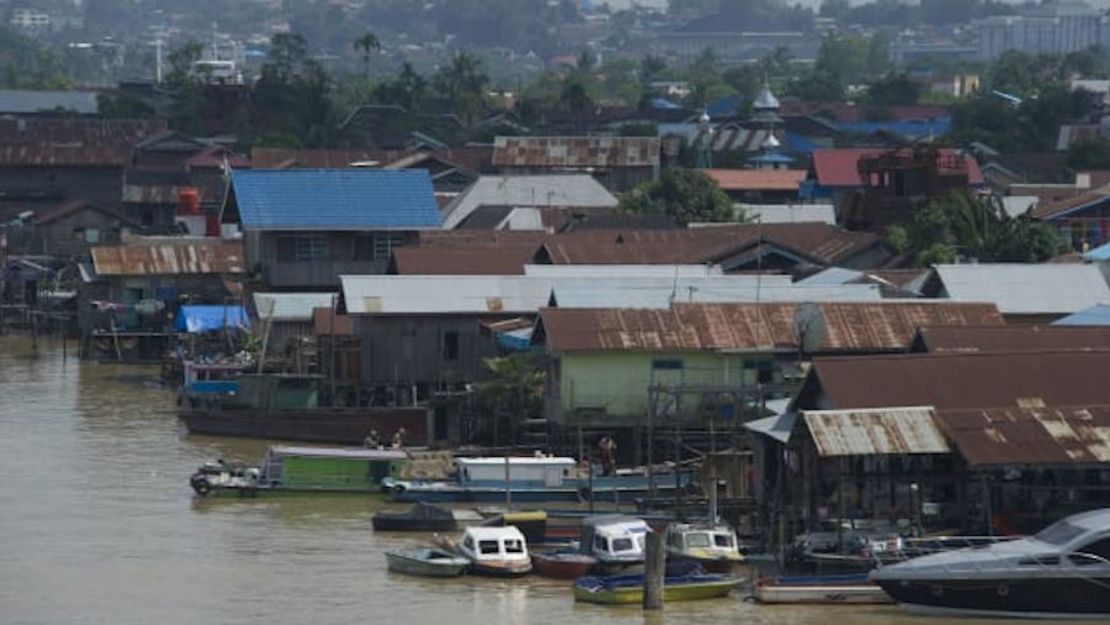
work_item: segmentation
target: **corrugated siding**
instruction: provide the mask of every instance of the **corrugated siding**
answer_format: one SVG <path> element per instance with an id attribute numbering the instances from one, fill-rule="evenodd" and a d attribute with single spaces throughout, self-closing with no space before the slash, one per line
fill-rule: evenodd
<path id="1" fill-rule="evenodd" d="M 100 275 L 169 275 L 194 274 L 223 274 L 242 273 L 246 270 L 242 242 L 232 242 L 215 240 L 189 243 L 143 244 L 95 247 L 90 250 L 96 272 Z"/>
<path id="2" fill-rule="evenodd" d="M 808 411 L 802 413 L 820 457 L 903 454 L 941 454 L 949 452 L 949 447 L 933 419 L 933 409 L 929 407 L 909 407 L 868 410 Z"/>

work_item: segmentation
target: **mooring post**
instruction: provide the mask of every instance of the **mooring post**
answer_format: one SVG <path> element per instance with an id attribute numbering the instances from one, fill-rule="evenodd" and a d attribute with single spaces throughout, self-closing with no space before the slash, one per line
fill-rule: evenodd
<path id="1" fill-rule="evenodd" d="M 645 565 L 643 609 L 648 610 L 657 610 L 663 608 L 664 598 L 664 579 L 666 564 L 665 537 L 666 533 L 666 526 L 659 530 L 647 533 L 645 548 Z"/>

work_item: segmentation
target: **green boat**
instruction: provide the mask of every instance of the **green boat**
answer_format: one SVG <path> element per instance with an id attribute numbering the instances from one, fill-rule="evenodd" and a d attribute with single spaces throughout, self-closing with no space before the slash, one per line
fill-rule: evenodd
<path id="1" fill-rule="evenodd" d="M 453 553 L 439 549 L 426 548 L 417 550 L 391 551 L 386 552 L 386 556 L 389 570 L 394 572 L 411 575 L 430 577 L 452 577 L 460 575 L 470 566 L 470 561 Z"/>
<path id="2" fill-rule="evenodd" d="M 637 604 L 642 603 L 644 594 L 644 575 L 622 575 L 605 577 L 584 577 L 577 580 L 574 586 L 573 593 L 576 601 L 614 605 Z M 709 574 L 691 574 L 689 575 L 665 578 L 663 592 L 665 602 L 700 600 L 725 597 L 743 581 L 739 578 Z"/>
<path id="3" fill-rule="evenodd" d="M 255 467 L 239 463 L 228 463 L 221 460 L 204 463 L 190 478 L 190 485 L 200 497 L 238 497 L 242 498 L 279 494 L 296 494 L 345 493 L 382 495 L 381 483 L 384 478 L 399 476 L 408 459 L 408 453 L 399 450 L 363 449 L 275 446 L 268 449 L 260 466 Z"/>

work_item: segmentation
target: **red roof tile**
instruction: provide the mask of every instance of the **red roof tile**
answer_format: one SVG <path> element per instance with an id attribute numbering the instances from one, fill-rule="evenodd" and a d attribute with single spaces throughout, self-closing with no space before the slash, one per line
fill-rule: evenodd
<path id="1" fill-rule="evenodd" d="M 851 149 L 818 149 L 813 152 L 813 163 L 818 185 L 826 187 L 858 187 L 862 185 L 859 165 L 860 159 L 879 156 L 891 151 L 879 148 L 853 148 Z M 978 185 L 984 182 L 983 176 L 977 162 L 972 157 L 960 157 L 955 149 L 941 149 L 937 155 L 941 158 L 962 158 L 969 177 L 969 184 Z"/>

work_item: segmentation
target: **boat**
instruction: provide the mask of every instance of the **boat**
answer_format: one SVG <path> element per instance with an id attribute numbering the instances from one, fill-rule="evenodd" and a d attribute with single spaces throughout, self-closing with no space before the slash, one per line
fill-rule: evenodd
<path id="1" fill-rule="evenodd" d="M 457 521 L 452 511 L 430 504 L 421 502 L 404 511 L 378 511 L 372 518 L 372 526 L 375 531 L 416 531 L 425 532 L 452 531 L 457 529 Z"/>
<path id="2" fill-rule="evenodd" d="M 685 468 L 657 467 L 650 478 L 645 469 L 621 469 L 610 475 L 600 475 L 595 469 L 581 468 L 573 458 L 537 455 L 524 457 L 455 457 L 453 476 L 448 479 L 391 479 L 388 484 L 393 500 L 403 502 L 505 502 L 507 489 L 513 502 L 538 502 L 631 501 L 650 492 L 651 482 L 655 482 L 655 489 L 661 496 L 692 488 L 694 483 L 694 471 Z"/>
<path id="3" fill-rule="evenodd" d="M 355 448 L 351 449 L 281 446 L 272 446 L 267 451 L 260 466 L 252 467 L 239 463 L 228 463 L 222 460 L 205 463 L 191 475 L 190 484 L 197 495 L 204 497 L 256 497 L 262 495 L 303 493 L 349 493 L 381 495 L 381 480 L 392 474 L 399 474 L 409 456 L 405 451 Z"/>
<path id="4" fill-rule="evenodd" d="M 319 386 L 324 378 L 317 375 L 268 374 L 244 374 L 215 386 L 210 384 L 186 388 L 179 400 L 178 416 L 190 433 L 344 445 L 361 445 L 373 431 L 389 435 L 404 427 L 409 437 L 409 444 L 423 444 L 427 442 L 428 409 L 415 407 L 370 407 L 344 408 L 322 407 L 318 404 Z"/>
<path id="5" fill-rule="evenodd" d="M 523 534 L 516 527 L 488 527 L 474 526 L 466 529 L 454 547 L 458 553 L 469 560 L 473 574 L 498 577 L 512 577 L 525 575 L 531 572 L 532 564 Z"/>
<path id="6" fill-rule="evenodd" d="M 735 532 L 728 526 L 721 524 L 673 524 L 668 526 L 665 544 L 668 560 L 690 560 L 699 563 L 705 571 L 713 573 L 729 573 L 737 563 L 741 563 L 744 559 L 739 550 Z"/>
<path id="7" fill-rule="evenodd" d="M 911 611 L 932 614 L 965 614 L 981 616 L 1110 619 L 1110 508 L 1072 515 L 1046 528 L 1034 536 L 982 546 L 941 552 L 878 568 L 871 572 L 871 579 L 901 605 Z"/>
<path id="8" fill-rule="evenodd" d="M 572 580 L 587 576 L 592 568 L 597 564 L 597 559 L 592 556 L 573 551 L 557 550 L 549 552 L 534 552 L 531 557 L 534 573 L 541 576 L 557 579 Z"/>
<path id="9" fill-rule="evenodd" d="M 386 551 L 388 570 L 409 575 L 429 577 L 453 577 L 463 574 L 470 565 L 470 560 L 453 553 L 440 549 L 427 548 L 415 550 Z"/>
<path id="10" fill-rule="evenodd" d="M 573 593 L 576 601 L 604 604 L 642 604 L 644 592 L 644 575 L 639 574 L 602 577 L 586 577 L 578 579 L 575 583 Z M 694 574 L 681 576 L 665 577 L 663 591 L 664 602 L 699 600 L 725 597 L 742 582 L 743 579 L 714 574 Z"/>
<path id="11" fill-rule="evenodd" d="M 753 589 L 753 598 L 760 603 L 769 604 L 888 604 L 894 602 L 882 588 L 870 581 L 867 573 L 857 574 L 815 576 L 784 576 L 760 579 Z"/>
<path id="12" fill-rule="evenodd" d="M 588 516 L 582 520 L 582 535 L 580 543 L 580 552 L 596 557 L 598 571 L 605 575 L 643 573 L 646 534 L 653 530 L 642 519 L 616 514 Z"/>

